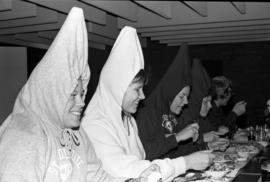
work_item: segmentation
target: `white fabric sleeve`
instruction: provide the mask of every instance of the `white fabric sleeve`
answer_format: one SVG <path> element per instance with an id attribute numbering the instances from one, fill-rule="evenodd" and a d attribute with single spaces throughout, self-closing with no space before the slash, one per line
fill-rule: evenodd
<path id="1" fill-rule="evenodd" d="M 186 171 L 186 163 L 184 157 L 177 157 L 179 158 L 172 159 L 172 162 L 175 169 L 175 177 L 179 176 L 180 175 L 185 173 Z"/>
<path id="2" fill-rule="evenodd" d="M 94 125 L 96 126 L 91 126 L 91 130 L 85 131 L 90 138 L 91 142 L 92 142 L 97 156 L 102 162 L 104 170 L 108 172 L 111 176 L 119 177 L 136 178 L 146 169 L 153 163 L 158 165 L 161 168 L 162 178 L 164 182 L 170 181 L 180 174 L 185 173 L 186 167 L 184 158 L 180 157 L 176 159 L 171 159 L 173 160 L 167 158 L 162 160 L 155 160 L 152 162 L 138 158 L 137 156 L 131 154 L 127 154 L 125 148 L 120 145 L 115 138 L 113 133 L 100 126 Z"/>
<path id="3" fill-rule="evenodd" d="M 181 174 L 184 174 L 186 171 L 186 165 L 185 161 L 183 157 L 177 157 L 179 158 L 172 159 L 166 158 L 162 160 L 154 160 L 153 163 L 155 163 L 160 167 L 162 175 L 162 179 L 164 182 L 168 182 L 173 180 L 176 177 Z"/>
<path id="4" fill-rule="evenodd" d="M 94 181 L 99 182 L 97 181 L 108 182 L 123 182 L 128 178 L 114 177 L 110 176 L 107 172 L 103 170 L 103 167 L 101 162 L 97 157 L 94 149 L 90 141 L 89 143 L 88 154 L 87 171 L 87 182 L 90 181 Z"/>
<path id="5" fill-rule="evenodd" d="M 85 131 L 89 137 L 94 147 L 97 156 L 102 162 L 103 167 L 105 171 L 106 171 L 111 175 L 117 177 L 137 178 L 141 173 L 141 172 L 150 167 L 151 163 L 150 161 L 140 159 L 136 155 L 128 154 L 126 150 L 117 140 L 113 132 L 108 130 L 101 126 L 95 125 L 86 129 L 84 128 Z"/>

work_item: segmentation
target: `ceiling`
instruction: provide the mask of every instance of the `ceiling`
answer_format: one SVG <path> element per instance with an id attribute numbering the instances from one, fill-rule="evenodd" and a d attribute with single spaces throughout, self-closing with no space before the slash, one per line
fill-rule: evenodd
<path id="1" fill-rule="evenodd" d="M 177 46 L 184 42 L 193 45 L 244 42 L 261 41 L 270 41 L 270 3 L 266 2 L 226 2 L 186 1 L 130 1 L 74 0 L 0 0 L 0 43 L 47 49 L 63 23 L 70 9 L 74 6 L 81 7 L 84 11 L 88 32 L 89 46 L 98 49 L 105 49 L 107 45 L 112 46 L 121 28 L 127 25 L 135 27 L 140 36 L 141 43 L 143 47 L 147 46 L 147 38 L 169 46 Z"/>

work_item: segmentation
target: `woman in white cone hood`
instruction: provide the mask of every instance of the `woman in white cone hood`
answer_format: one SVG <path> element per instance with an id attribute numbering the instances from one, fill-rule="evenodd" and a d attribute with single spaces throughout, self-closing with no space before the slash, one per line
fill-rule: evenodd
<path id="1" fill-rule="evenodd" d="M 85 114 L 82 120 L 82 127 L 86 132 L 93 144 L 98 157 L 100 158 L 103 164 L 103 168 L 110 174 L 114 176 L 137 177 L 141 172 L 152 164 L 156 164 L 160 167 L 162 180 L 169 181 L 175 177 L 186 172 L 190 167 L 188 156 L 171 159 L 155 160 L 152 162 L 145 160 L 145 152 L 138 135 L 136 122 L 131 114 L 136 112 L 139 101 L 145 98 L 144 94 L 142 90 L 144 83 L 143 75 L 144 61 L 140 43 L 135 29 L 131 27 L 124 27 L 121 31 L 101 72 L 99 82 L 95 93 L 86 109 Z M 208 154 L 206 153 L 206 157 L 208 160 Z"/>
<path id="2" fill-rule="evenodd" d="M 82 9 L 73 7 L 52 44 L 45 55 L 37 66 L 36 66 L 28 80 L 18 95 L 12 112 L 4 122 L 1 127 L 0 136 L 0 181 L 5 182 L 66 182 L 87 182 L 85 181 L 98 182 L 102 181 L 109 182 L 116 182 L 125 181 L 127 178 L 114 178 L 107 174 L 102 168 L 101 162 L 96 156 L 94 149 L 83 130 L 79 128 L 80 124 L 80 115 L 84 106 L 84 100 L 88 82 L 90 78 L 90 72 L 88 64 L 88 41 L 86 28 Z"/>

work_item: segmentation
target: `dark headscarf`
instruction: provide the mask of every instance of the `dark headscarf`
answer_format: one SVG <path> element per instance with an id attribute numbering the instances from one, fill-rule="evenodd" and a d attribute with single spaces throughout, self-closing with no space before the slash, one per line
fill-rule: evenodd
<path id="1" fill-rule="evenodd" d="M 192 122 L 199 117 L 199 113 L 201 108 L 202 100 L 208 93 L 209 89 L 211 85 L 211 80 L 207 72 L 203 66 L 200 60 L 195 58 L 193 61 L 191 75 L 192 73 L 192 88 L 189 101 L 188 107 L 184 109 L 181 115 L 178 119 L 178 122 L 181 123 L 182 128 L 186 126 L 187 124 Z"/>
<path id="2" fill-rule="evenodd" d="M 143 107 L 138 110 L 137 115 L 137 120 L 139 135 L 144 146 L 146 153 L 146 157 L 155 157 L 162 153 L 168 152 L 168 149 L 174 146 L 176 144 L 168 144 L 169 140 L 172 142 L 176 142 L 165 137 L 164 129 L 162 126 L 162 114 L 170 114 L 170 105 L 173 100 L 178 93 L 186 86 L 191 86 L 191 68 L 190 61 L 188 53 L 188 46 L 185 44 L 181 46 L 174 60 L 157 86 L 154 90 L 146 100 Z M 164 152 L 157 152 L 160 154 L 148 154 L 158 147 L 164 147 L 157 149 Z M 159 146 L 162 144 L 171 146 L 166 149 L 166 146 Z M 152 140 L 159 140 L 156 142 L 148 142 Z"/>
<path id="3" fill-rule="evenodd" d="M 190 86 L 191 84 L 191 64 L 187 44 L 183 44 L 179 50 L 174 60 L 154 90 L 146 100 L 145 103 L 147 108 L 152 109 L 156 110 L 155 111 L 156 116 L 160 117 L 164 112 L 168 112 L 171 103 L 177 94 L 186 86 Z"/>
<path id="4" fill-rule="evenodd" d="M 179 144 L 176 150 L 172 151 L 167 155 L 170 157 L 176 157 L 185 155 L 189 154 L 198 150 L 204 149 L 203 139 L 203 135 L 202 134 L 204 130 L 205 124 L 203 120 L 202 119 L 198 120 L 201 106 L 202 100 L 207 94 L 210 87 L 211 81 L 210 76 L 209 78 L 208 74 L 202 65 L 200 60 L 198 59 L 194 59 L 193 61 L 191 74 L 192 76 L 192 86 L 188 104 L 187 108 L 183 109 L 182 113 L 177 119 L 178 123 L 176 131 L 178 132 L 188 125 L 189 124 L 194 122 L 195 121 L 198 123 L 200 128 L 199 133 L 199 138 L 195 146 L 191 139 L 190 140 L 184 141 Z"/>

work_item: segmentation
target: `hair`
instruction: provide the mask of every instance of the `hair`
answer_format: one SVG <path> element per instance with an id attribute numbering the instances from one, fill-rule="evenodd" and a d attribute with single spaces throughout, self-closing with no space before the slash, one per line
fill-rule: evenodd
<path id="1" fill-rule="evenodd" d="M 145 86 L 148 82 L 148 77 L 146 73 L 143 69 L 140 69 L 138 73 L 136 74 L 131 83 L 138 83 L 139 82 L 144 84 Z"/>
<path id="2" fill-rule="evenodd" d="M 211 86 L 209 91 L 209 95 L 212 96 L 212 100 L 215 100 L 220 98 L 223 99 L 228 96 L 231 92 L 232 88 L 232 83 L 229 79 L 224 76 L 216 76 L 218 77 L 214 77 L 212 80 Z"/>

